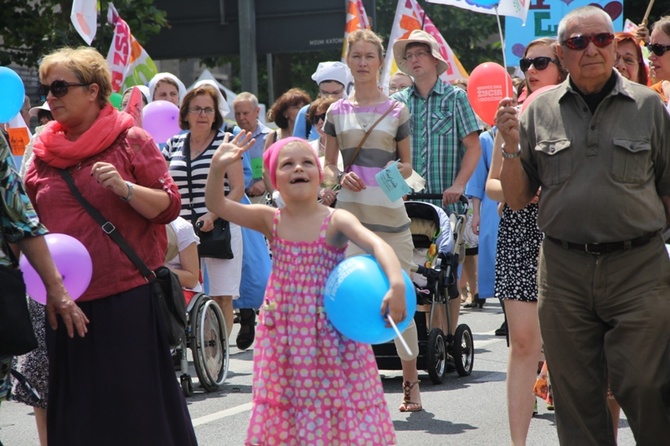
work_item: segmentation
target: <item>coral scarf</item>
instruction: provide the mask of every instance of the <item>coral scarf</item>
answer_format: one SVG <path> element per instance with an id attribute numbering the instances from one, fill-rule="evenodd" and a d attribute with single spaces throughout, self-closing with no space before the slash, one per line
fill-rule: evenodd
<path id="1" fill-rule="evenodd" d="M 100 112 L 98 117 L 87 131 L 75 141 L 71 141 L 66 138 L 66 128 L 57 121 L 52 121 L 48 123 L 43 131 L 35 141 L 33 150 L 36 156 L 54 168 L 65 169 L 78 163 L 109 148 L 122 132 L 133 126 L 133 118 L 126 113 L 119 112 L 108 103 Z"/>

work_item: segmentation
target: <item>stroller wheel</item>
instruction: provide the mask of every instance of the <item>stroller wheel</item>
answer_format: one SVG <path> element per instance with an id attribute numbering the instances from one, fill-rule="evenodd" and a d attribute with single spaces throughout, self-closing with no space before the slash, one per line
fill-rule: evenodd
<path id="1" fill-rule="evenodd" d="M 460 324 L 456 329 L 451 347 L 455 363 L 456 370 L 460 376 L 468 376 L 473 372 L 474 353 L 473 338 L 471 330 L 467 324 Z"/>
<path id="2" fill-rule="evenodd" d="M 187 374 L 184 374 L 180 376 L 180 383 L 185 397 L 189 397 L 193 395 L 193 384 L 191 376 Z"/>
<path id="3" fill-rule="evenodd" d="M 443 382 L 447 372 L 447 358 L 446 345 L 443 333 L 441 329 L 435 328 L 429 331 L 426 353 L 426 367 L 431 381 L 435 384 L 439 384 Z"/>

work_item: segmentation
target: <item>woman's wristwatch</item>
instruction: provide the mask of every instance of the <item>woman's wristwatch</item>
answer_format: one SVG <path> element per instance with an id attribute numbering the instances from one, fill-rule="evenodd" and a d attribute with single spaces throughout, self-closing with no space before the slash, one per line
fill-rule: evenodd
<path id="1" fill-rule="evenodd" d="M 511 153 L 505 151 L 505 143 L 503 142 L 501 146 L 501 149 L 503 158 L 508 159 L 513 159 L 519 157 L 521 152 L 520 143 L 517 147 L 517 149 L 515 152 Z"/>
<path id="2" fill-rule="evenodd" d="M 125 181 L 125 182 L 128 187 L 128 193 L 126 197 L 118 197 L 122 200 L 128 202 L 133 198 L 133 183 L 132 183 L 129 181 Z"/>

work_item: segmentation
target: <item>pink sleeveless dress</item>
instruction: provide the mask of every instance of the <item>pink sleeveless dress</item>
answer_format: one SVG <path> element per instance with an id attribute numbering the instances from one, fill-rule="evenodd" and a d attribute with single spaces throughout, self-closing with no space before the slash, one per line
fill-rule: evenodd
<path id="1" fill-rule="evenodd" d="M 256 334 L 253 371 L 253 404 L 246 445 L 396 445 L 394 429 L 385 399 L 375 360 L 371 346 L 346 339 L 336 331 L 324 314 L 322 293 L 329 273 L 345 256 L 345 248 L 336 248 L 327 244 L 325 237 L 331 214 L 324 219 L 318 240 L 311 242 L 294 242 L 277 238 L 277 226 L 281 216 L 281 210 L 277 210 L 274 216 L 272 249 L 273 255 L 273 269 L 269 280 Z"/>

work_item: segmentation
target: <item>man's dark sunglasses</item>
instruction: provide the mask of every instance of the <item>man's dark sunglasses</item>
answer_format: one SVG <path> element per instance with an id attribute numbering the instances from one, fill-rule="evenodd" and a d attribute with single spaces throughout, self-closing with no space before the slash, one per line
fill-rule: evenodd
<path id="1" fill-rule="evenodd" d="M 68 92 L 69 87 L 87 86 L 91 83 L 69 83 L 65 81 L 61 80 L 54 80 L 50 85 L 40 84 L 38 88 L 38 94 L 42 97 L 46 97 L 50 91 L 55 97 L 59 98 L 65 96 Z"/>
<path id="2" fill-rule="evenodd" d="M 519 65 L 522 72 L 526 73 L 525 72 L 530 69 L 531 65 L 535 67 L 536 70 L 541 71 L 546 69 L 551 62 L 552 62 L 558 65 L 559 61 L 555 59 L 549 57 L 541 56 L 542 57 L 530 58 L 524 58 L 520 59 Z"/>
<path id="3" fill-rule="evenodd" d="M 656 43 L 657 44 L 647 44 L 647 48 L 657 56 L 663 56 L 664 52 L 670 51 L 670 45 L 664 45 Z"/>
<path id="4" fill-rule="evenodd" d="M 610 33 L 600 33 L 593 35 L 579 35 L 569 38 L 562 42 L 562 44 L 573 50 L 584 50 L 588 46 L 590 42 L 593 42 L 595 46 L 599 48 L 603 48 L 611 44 L 614 39 L 614 35 Z"/>
<path id="5" fill-rule="evenodd" d="M 315 125 L 321 120 L 323 120 L 325 121 L 326 114 L 324 113 L 320 114 L 319 114 L 312 116 L 311 121 L 312 124 Z"/>

